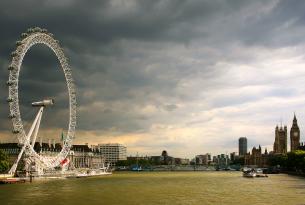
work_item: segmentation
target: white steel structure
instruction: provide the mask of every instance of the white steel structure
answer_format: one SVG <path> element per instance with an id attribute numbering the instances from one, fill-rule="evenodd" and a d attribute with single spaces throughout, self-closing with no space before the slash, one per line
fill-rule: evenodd
<path id="1" fill-rule="evenodd" d="M 58 41 L 53 38 L 53 34 L 47 32 L 47 30 L 36 27 L 28 29 L 26 33 L 21 33 L 22 40 L 16 42 L 17 49 L 11 53 L 12 59 L 11 63 L 8 67 L 9 73 L 9 79 L 7 83 L 9 90 L 9 95 L 7 99 L 10 111 L 9 118 L 11 118 L 13 126 L 13 133 L 17 135 L 18 142 L 22 147 L 21 151 L 15 163 L 9 172 L 11 174 L 15 173 L 19 161 L 24 151 L 26 155 L 26 159 L 31 163 L 34 163 L 39 166 L 43 170 L 51 169 L 59 165 L 65 160 L 70 150 L 74 136 L 76 124 L 76 94 L 70 66 L 69 67 L 68 61 L 64 54 L 63 50 L 60 46 Z M 48 105 L 52 105 L 55 101 L 51 100 L 46 100 L 39 102 L 32 103 L 32 105 L 40 108 L 36 117 L 28 133 L 25 132 L 20 114 L 18 94 L 18 87 L 19 75 L 23 59 L 27 51 L 36 44 L 43 44 L 50 48 L 54 52 L 58 59 L 65 76 L 69 98 L 69 125 L 67 135 L 63 144 L 63 147 L 61 151 L 56 157 L 52 158 L 43 157 L 34 151 L 34 146 L 39 128 L 40 122 L 44 107 Z"/>

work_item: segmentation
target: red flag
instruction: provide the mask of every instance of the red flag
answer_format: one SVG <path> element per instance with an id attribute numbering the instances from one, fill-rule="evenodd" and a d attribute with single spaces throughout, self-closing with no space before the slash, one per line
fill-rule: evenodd
<path id="1" fill-rule="evenodd" d="M 69 159 L 68 158 L 64 158 L 66 159 L 62 160 L 60 164 L 63 166 L 69 163 Z"/>

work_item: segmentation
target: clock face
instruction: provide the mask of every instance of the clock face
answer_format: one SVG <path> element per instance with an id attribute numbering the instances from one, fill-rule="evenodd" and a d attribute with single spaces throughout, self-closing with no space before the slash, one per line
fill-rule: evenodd
<path id="1" fill-rule="evenodd" d="M 298 136 L 298 132 L 294 132 L 293 134 L 296 138 Z"/>

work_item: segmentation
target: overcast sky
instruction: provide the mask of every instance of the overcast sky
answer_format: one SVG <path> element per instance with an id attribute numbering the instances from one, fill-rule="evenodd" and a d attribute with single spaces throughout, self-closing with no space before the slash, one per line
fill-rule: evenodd
<path id="1" fill-rule="evenodd" d="M 48 29 L 60 42 L 70 62 L 77 87 L 78 114 L 76 138 L 75 143 L 84 143 L 95 144 L 107 142 L 116 142 L 125 144 L 128 148 L 128 154 L 159 155 L 164 148 L 170 155 L 178 157 L 191 157 L 209 152 L 216 154 L 237 151 L 237 139 L 245 135 L 248 139 L 248 148 L 259 145 L 270 150 L 274 141 L 274 130 L 276 125 L 282 123 L 291 127 L 294 111 L 296 113 L 301 131 L 301 140 L 305 141 L 305 57 L 305 1 L 283 0 L 248 0 L 208 0 L 188 1 L 180 0 L 128 1 L 118 0 L 106 1 L 94 0 L 86 1 L 62 0 L 34 1 L 0 0 L 0 50 L 1 82 L 0 91 L 2 95 L 0 111 L 0 140 L 4 142 L 16 140 L 11 133 L 11 122 L 7 119 L 8 106 L 5 102 L 8 92 L 5 82 L 8 78 L 7 66 L 10 60 L 10 54 L 15 48 L 15 42 L 27 28 L 37 26 Z M 60 133 L 67 128 L 68 114 L 67 91 L 63 76 L 55 56 L 48 48 L 36 45 L 26 54 L 22 68 L 19 88 L 22 117 L 27 128 L 38 112 L 29 106 L 31 102 L 46 97 L 54 97 L 56 101 L 55 107 L 45 110 L 40 135 L 44 139 L 59 139 Z"/>

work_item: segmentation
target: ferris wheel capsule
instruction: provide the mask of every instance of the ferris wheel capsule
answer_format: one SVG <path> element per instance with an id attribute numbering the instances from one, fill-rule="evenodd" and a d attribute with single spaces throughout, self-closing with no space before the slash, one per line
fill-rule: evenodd
<path id="1" fill-rule="evenodd" d="M 13 98 L 9 97 L 7 98 L 7 102 L 10 102 L 8 103 L 13 102 Z"/>
<path id="2" fill-rule="evenodd" d="M 28 35 L 28 33 L 22 33 L 21 36 L 22 38 L 26 38 Z"/>
<path id="3" fill-rule="evenodd" d="M 18 46 L 22 45 L 22 41 L 16 41 L 16 46 Z"/>
<path id="4" fill-rule="evenodd" d="M 34 29 L 33 28 L 29 28 L 28 30 L 27 28 L 27 33 L 30 34 L 34 32 Z"/>
<path id="5" fill-rule="evenodd" d="M 40 27 L 36 27 L 32 30 L 35 32 L 41 32 L 41 28 Z"/>
<path id="6" fill-rule="evenodd" d="M 14 134 L 16 134 L 20 133 L 20 130 L 16 129 L 13 129 L 12 132 Z"/>
<path id="7" fill-rule="evenodd" d="M 6 82 L 7 86 L 12 86 L 14 83 L 14 81 L 10 81 L 10 80 Z"/>
<path id="8" fill-rule="evenodd" d="M 11 119 L 17 117 L 13 114 L 9 114 L 8 117 L 9 118 Z"/>
<path id="9" fill-rule="evenodd" d="M 16 51 L 15 51 L 11 53 L 11 57 L 14 57 L 18 55 Z"/>
<path id="10" fill-rule="evenodd" d="M 9 65 L 8 68 L 8 70 L 11 70 L 9 71 L 14 70 L 14 66 L 13 65 Z"/>

